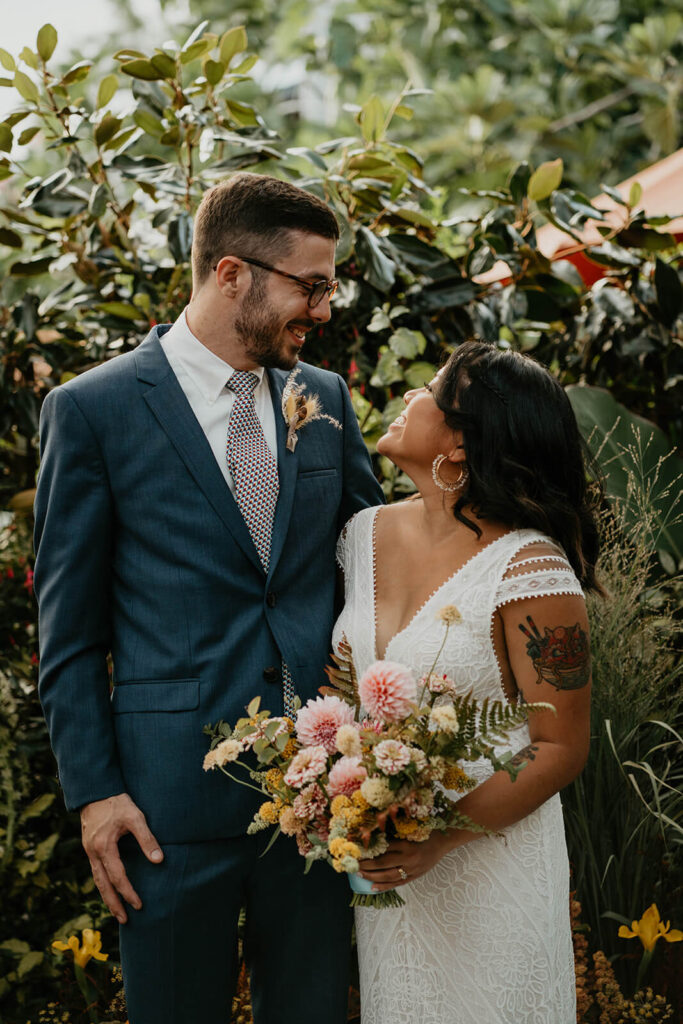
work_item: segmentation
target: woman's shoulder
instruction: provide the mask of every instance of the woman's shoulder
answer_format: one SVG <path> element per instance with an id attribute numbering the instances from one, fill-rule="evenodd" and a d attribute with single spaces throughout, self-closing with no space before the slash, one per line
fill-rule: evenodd
<path id="1" fill-rule="evenodd" d="M 573 595 L 583 597 L 583 590 L 563 548 L 555 539 L 537 530 L 521 529 L 508 534 L 509 542 L 503 560 L 496 598 L 496 607 L 518 600 L 557 595 Z"/>

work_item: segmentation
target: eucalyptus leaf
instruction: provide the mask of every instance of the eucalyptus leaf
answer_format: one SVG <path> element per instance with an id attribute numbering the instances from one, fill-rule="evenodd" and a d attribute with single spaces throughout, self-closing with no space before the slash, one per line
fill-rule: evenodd
<path id="1" fill-rule="evenodd" d="M 73 65 L 63 76 L 60 83 L 65 86 L 71 85 L 81 81 L 87 78 L 93 65 L 91 61 L 83 60 Z"/>
<path id="2" fill-rule="evenodd" d="M 13 72 L 16 70 L 16 63 L 13 57 L 7 50 L 0 48 L 0 64 L 7 70 Z"/>
<path id="3" fill-rule="evenodd" d="M 219 45 L 220 60 L 228 68 L 232 59 L 237 54 L 243 52 L 247 49 L 248 42 L 246 30 L 242 25 L 229 30 L 221 37 Z"/>
<path id="4" fill-rule="evenodd" d="M 147 81 L 156 81 L 164 78 L 163 72 L 156 67 L 150 60 L 144 59 L 136 59 L 122 63 L 121 68 L 122 72 L 134 78 L 141 79 Z"/>
<path id="5" fill-rule="evenodd" d="M 56 30 L 51 24 L 47 23 L 40 28 L 37 37 L 37 50 L 42 60 L 46 62 L 50 59 L 56 47 L 58 39 L 58 35 Z"/>
<path id="6" fill-rule="evenodd" d="M 155 69 L 159 71 L 162 77 L 168 79 L 175 79 L 177 71 L 176 62 L 172 57 L 165 53 L 156 53 L 150 57 L 150 62 Z"/>
<path id="7" fill-rule="evenodd" d="M 96 105 L 98 110 L 110 102 L 114 97 L 119 86 L 119 79 L 114 75 L 105 75 L 97 87 L 97 100 Z"/>
<path id="8" fill-rule="evenodd" d="M 19 135 L 18 142 L 20 146 L 26 145 L 39 133 L 41 129 L 39 125 L 33 125 L 23 130 Z"/>
<path id="9" fill-rule="evenodd" d="M 37 103 L 39 99 L 39 89 L 30 77 L 21 71 L 17 70 L 14 75 L 13 84 L 21 96 L 27 101 Z"/>
<path id="10" fill-rule="evenodd" d="M 363 106 L 359 116 L 363 137 L 369 142 L 375 142 L 380 140 L 383 136 L 385 116 L 384 106 L 380 98 L 375 95 L 370 98 Z"/>
<path id="11" fill-rule="evenodd" d="M 222 79 L 226 69 L 226 65 L 221 61 L 216 61 L 208 58 L 204 63 L 203 68 L 204 73 L 210 85 L 213 86 L 217 85 Z"/>
<path id="12" fill-rule="evenodd" d="M 563 174 L 563 163 L 561 159 L 543 163 L 530 177 L 527 189 L 528 198 L 537 202 L 548 198 L 554 190 L 558 189 L 561 183 Z"/>

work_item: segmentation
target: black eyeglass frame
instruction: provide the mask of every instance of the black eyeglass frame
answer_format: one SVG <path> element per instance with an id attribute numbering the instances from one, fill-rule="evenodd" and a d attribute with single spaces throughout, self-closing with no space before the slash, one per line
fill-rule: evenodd
<path id="1" fill-rule="evenodd" d="M 296 282 L 308 290 L 307 306 L 311 309 L 317 307 L 327 294 L 331 299 L 336 292 L 339 284 L 338 279 L 320 279 L 312 282 L 277 268 L 255 258 L 239 256 L 242 261 Z M 215 272 L 217 265 L 212 268 Z M 318 297 L 314 296 L 319 292 Z"/>

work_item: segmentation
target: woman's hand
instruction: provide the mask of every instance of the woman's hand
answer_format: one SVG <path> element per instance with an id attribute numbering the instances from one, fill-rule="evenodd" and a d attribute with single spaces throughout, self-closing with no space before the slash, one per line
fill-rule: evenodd
<path id="1" fill-rule="evenodd" d="M 360 875 L 373 882 L 373 891 L 381 892 L 397 888 L 420 877 L 432 868 L 453 847 L 452 836 L 435 830 L 425 842 L 413 842 L 406 840 L 395 840 L 390 843 L 386 853 L 374 859 L 368 859 L 360 861 Z"/>

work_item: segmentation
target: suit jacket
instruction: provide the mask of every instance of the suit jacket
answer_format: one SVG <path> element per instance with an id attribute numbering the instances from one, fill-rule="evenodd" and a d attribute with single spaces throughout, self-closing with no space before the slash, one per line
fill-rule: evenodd
<path id="1" fill-rule="evenodd" d="M 336 537 L 350 515 L 382 500 L 343 380 L 337 375 L 302 364 L 299 378 L 308 393 L 318 393 L 324 411 L 339 420 L 342 430 L 322 419 L 302 426 L 295 452 L 288 451 L 280 398 L 288 373 L 268 369 L 278 434 L 279 495 L 274 521 L 269 572 L 264 573 L 246 524 L 158 341 L 168 326 L 156 327 L 139 347 L 56 388 L 46 397 L 41 418 L 41 464 L 37 486 L 35 590 L 38 598 L 41 645 L 40 692 L 68 809 L 127 791 L 144 812 L 152 830 L 160 842 L 187 842 L 243 834 L 253 812 L 257 795 L 201 768 L 208 745 L 202 726 L 222 718 L 234 722 L 257 693 L 271 713 L 282 713 L 281 658 L 285 658 L 303 702 L 323 683 L 334 611 Z M 111 696 L 107 661 L 110 653 L 115 677 Z"/>

